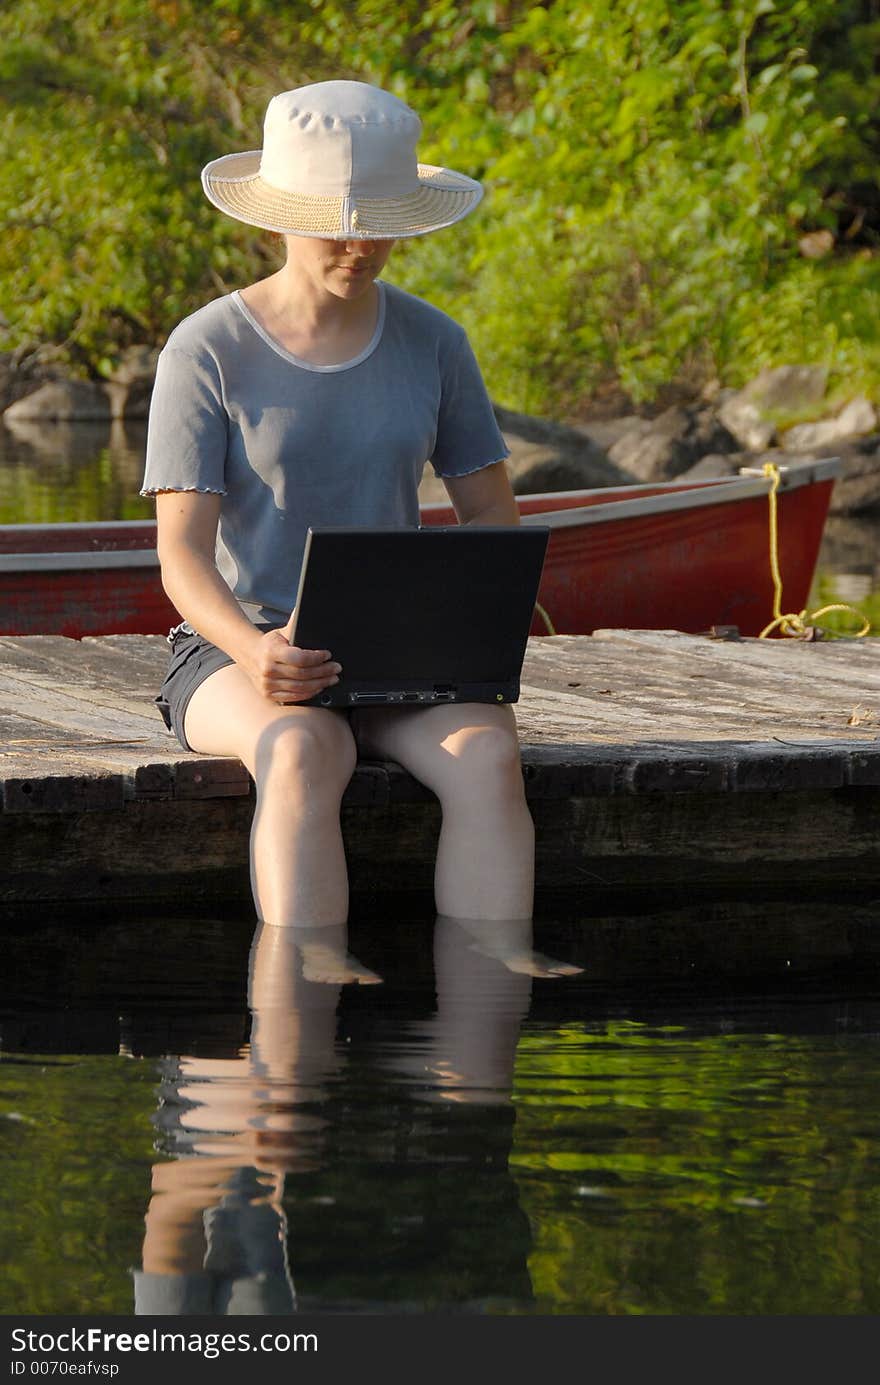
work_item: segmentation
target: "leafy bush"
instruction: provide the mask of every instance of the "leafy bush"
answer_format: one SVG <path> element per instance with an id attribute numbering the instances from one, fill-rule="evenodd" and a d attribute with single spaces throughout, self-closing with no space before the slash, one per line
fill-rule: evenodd
<path id="1" fill-rule="evenodd" d="M 880 187 L 877 183 L 880 10 L 876 0 L 552 0 L 545 4 L 396 0 L 222 0 L 207 7 L 196 0 L 14 0 L 0 14 L 0 204 L 6 229 L 0 259 L 7 346 L 59 342 L 83 371 L 107 372 L 121 347 L 134 340 L 161 341 L 175 321 L 210 297 L 267 272 L 279 253 L 272 240 L 215 212 L 201 194 L 197 171 L 220 152 L 258 146 L 264 105 L 276 90 L 339 75 L 375 82 L 410 100 L 424 118 L 423 158 L 484 178 L 488 197 L 476 214 L 454 229 L 397 248 L 393 268 L 397 281 L 455 314 L 469 328 L 494 396 L 511 407 L 535 412 L 584 413 L 610 389 L 646 406 L 676 385 L 695 390 L 712 377 L 739 384 L 764 364 L 818 360 L 877 394 L 880 371 L 877 304 L 880 293 Z M 823 260 L 804 258 L 801 237 L 824 229 L 835 247 Z"/>

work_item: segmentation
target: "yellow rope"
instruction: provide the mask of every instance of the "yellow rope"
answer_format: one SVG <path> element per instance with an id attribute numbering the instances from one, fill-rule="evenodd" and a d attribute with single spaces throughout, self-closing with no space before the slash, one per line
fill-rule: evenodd
<path id="1" fill-rule="evenodd" d="M 772 483 L 768 494 L 769 512 L 770 567 L 774 588 L 773 620 L 760 632 L 759 638 L 767 638 L 773 630 L 778 628 L 781 635 L 804 638 L 808 633 L 810 626 L 816 627 L 817 618 L 832 611 L 846 611 L 862 621 L 862 627 L 852 638 L 862 638 L 870 632 L 871 623 L 863 614 L 845 603 L 834 603 L 826 605 L 811 613 L 805 609 L 798 613 L 783 614 L 781 609 L 782 597 L 782 580 L 779 565 L 778 542 L 777 492 L 781 478 L 779 468 L 773 463 L 765 463 L 761 471 Z"/>
<path id="2" fill-rule="evenodd" d="M 768 496 L 769 508 L 769 526 L 770 564 L 774 590 L 773 620 L 760 632 L 759 638 L 767 638 L 777 627 L 782 635 L 798 638 L 806 636 L 811 626 L 815 628 L 817 618 L 833 611 L 846 611 L 862 622 L 861 627 L 852 638 L 862 638 L 870 633 L 871 621 L 855 608 L 845 603 L 834 603 L 828 604 L 810 613 L 805 609 L 798 613 L 783 614 L 781 609 L 782 597 L 782 579 L 779 565 L 777 493 L 781 477 L 780 469 L 773 463 L 765 463 L 760 474 L 772 481 Z M 546 610 L 540 603 L 535 602 L 535 610 L 543 621 L 549 635 L 556 635 L 556 630 Z"/>
<path id="3" fill-rule="evenodd" d="M 548 635 L 556 635 L 557 632 L 548 614 L 545 609 L 540 603 L 536 602 L 535 609 L 544 622 Z"/>

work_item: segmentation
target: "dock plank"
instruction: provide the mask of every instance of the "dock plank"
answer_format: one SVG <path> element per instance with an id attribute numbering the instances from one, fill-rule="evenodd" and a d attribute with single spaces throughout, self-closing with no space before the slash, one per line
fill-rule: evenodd
<path id="1" fill-rule="evenodd" d="M 591 639 L 595 642 L 583 656 L 579 693 L 593 694 L 602 673 L 609 674 L 601 694 L 609 700 L 604 708 L 592 708 L 597 730 L 627 724 L 632 735 L 663 725 L 688 737 L 712 735 L 716 739 L 745 738 L 761 740 L 772 734 L 825 735 L 838 729 L 859 741 L 877 734 L 868 724 L 857 728 L 848 723 L 859 704 L 864 714 L 880 708 L 880 658 L 875 650 L 870 663 L 855 653 L 856 642 L 846 642 L 851 656 L 843 661 L 840 644 L 817 645 L 800 643 L 793 660 L 792 642 L 702 640 L 669 632 L 597 632 Z M 576 645 L 554 651 L 536 650 L 523 675 L 530 677 L 529 696 L 539 698 L 544 686 L 558 687 L 570 661 L 578 657 Z M 535 667 L 542 669 L 543 677 L 532 677 Z M 837 660 L 825 657 L 836 647 Z M 557 637 L 566 642 L 580 637 Z M 817 681 L 817 664 L 823 672 Z"/>

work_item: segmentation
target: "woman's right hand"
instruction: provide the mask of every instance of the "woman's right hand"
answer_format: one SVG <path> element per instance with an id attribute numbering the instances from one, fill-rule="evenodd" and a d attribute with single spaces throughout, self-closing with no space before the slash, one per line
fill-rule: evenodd
<path id="1" fill-rule="evenodd" d="M 280 705 L 290 705 L 308 701 L 328 687 L 338 683 L 342 666 L 332 660 L 330 651 L 301 649 L 289 643 L 293 616 L 286 627 L 262 634 L 246 667 L 246 672 L 259 692 Z"/>
<path id="2" fill-rule="evenodd" d="M 248 621 L 215 565 L 215 546 L 220 514 L 221 495 L 215 493 L 170 491 L 157 494 L 157 543 L 165 591 L 178 611 L 206 638 L 232 656 L 261 694 L 282 705 L 303 703 L 338 681 L 340 666 L 327 650 L 306 650 L 290 645 L 294 612 L 283 629 L 262 633 Z"/>

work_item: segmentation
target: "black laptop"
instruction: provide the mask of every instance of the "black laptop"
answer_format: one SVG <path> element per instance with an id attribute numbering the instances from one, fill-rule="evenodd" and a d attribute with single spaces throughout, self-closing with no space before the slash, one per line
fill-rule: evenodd
<path id="1" fill-rule="evenodd" d="M 352 707 L 463 702 L 506 703 L 518 701 L 520 675 L 549 537 L 549 527 L 533 526 L 442 526 L 408 529 L 320 527 L 309 530 L 303 559 L 291 643 L 301 648 L 328 649 L 342 668 L 340 681 L 311 699 L 311 705 Z"/>

